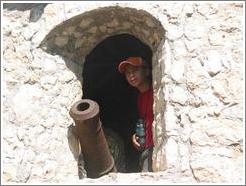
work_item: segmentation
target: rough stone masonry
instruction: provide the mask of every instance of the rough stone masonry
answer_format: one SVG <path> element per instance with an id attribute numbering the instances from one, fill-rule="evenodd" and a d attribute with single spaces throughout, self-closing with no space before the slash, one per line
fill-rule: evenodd
<path id="1" fill-rule="evenodd" d="M 28 9 L 3 9 L 2 26 L 2 80 L 1 84 L 2 96 L 2 140 L 2 179 L 4 183 L 144 183 L 154 183 L 158 184 L 173 183 L 245 183 L 244 150 L 244 104 L 243 100 L 245 67 L 243 55 L 245 51 L 243 43 L 244 27 L 244 2 L 170 2 L 152 1 L 140 2 L 90 2 L 65 2 L 48 4 L 41 9 L 35 10 L 35 6 Z M 67 129 L 73 121 L 69 116 L 68 112 L 72 104 L 82 97 L 82 73 L 84 58 L 90 50 L 107 37 L 121 33 L 128 33 L 137 37 L 150 46 L 153 52 L 152 65 L 153 69 L 154 105 L 155 122 L 153 126 L 155 146 L 153 159 L 155 173 L 133 173 L 129 174 L 113 173 L 98 179 L 78 179 L 76 163 L 67 143 Z"/>

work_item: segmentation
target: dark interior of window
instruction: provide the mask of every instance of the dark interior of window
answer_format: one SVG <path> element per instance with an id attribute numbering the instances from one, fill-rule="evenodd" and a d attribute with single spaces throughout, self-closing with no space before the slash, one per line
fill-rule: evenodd
<path id="1" fill-rule="evenodd" d="M 91 99 L 97 102 L 100 107 L 100 118 L 104 127 L 107 127 L 113 130 L 121 136 L 124 142 L 126 161 L 126 172 L 138 172 L 138 162 L 139 152 L 136 151 L 132 145 L 131 138 L 132 135 L 135 131 L 135 122 L 138 116 L 137 109 L 137 90 L 129 85 L 126 80 L 124 74 L 120 74 L 118 71 L 118 64 L 130 56 L 140 56 L 150 64 L 151 64 L 152 52 L 149 46 L 148 46 L 132 35 L 126 34 L 121 34 L 119 35 L 115 35 L 107 38 L 98 44 L 86 57 L 83 70 L 83 99 Z"/>

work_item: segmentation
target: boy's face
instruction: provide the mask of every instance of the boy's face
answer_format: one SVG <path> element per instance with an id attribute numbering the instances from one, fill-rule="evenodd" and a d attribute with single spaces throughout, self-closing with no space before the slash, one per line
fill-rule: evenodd
<path id="1" fill-rule="evenodd" d="M 137 88 L 138 87 L 143 83 L 144 83 L 146 76 L 146 75 L 144 71 L 143 67 L 135 66 L 128 64 L 126 67 L 125 71 L 125 75 L 127 80 L 130 85 Z"/>

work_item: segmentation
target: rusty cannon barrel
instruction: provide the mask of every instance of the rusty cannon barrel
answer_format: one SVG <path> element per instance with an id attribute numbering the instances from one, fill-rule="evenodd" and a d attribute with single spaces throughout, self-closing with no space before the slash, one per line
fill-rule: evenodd
<path id="1" fill-rule="evenodd" d="M 71 108 L 69 112 L 70 116 L 72 117 L 75 123 L 76 130 L 79 137 L 80 147 L 81 145 L 81 151 L 83 155 L 85 163 L 85 167 L 84 167 L 87 172 L 87 177 L 92 178 L 97 178 L 106 174 L 110 172 L 117 172 L 114 164 L 114 160 L 109 150 L 107 142 L 102 128 L 100 119 L 99 114 L 99 106 L 96 102 L 89 99 L 83 99 L 76 102 Z"/>

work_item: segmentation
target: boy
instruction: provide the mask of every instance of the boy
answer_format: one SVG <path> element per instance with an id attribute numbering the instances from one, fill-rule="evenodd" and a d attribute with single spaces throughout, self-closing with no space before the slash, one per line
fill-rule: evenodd
<path id="1" fill-rule="evenodd" d="M 145 143 L 142 147 L 138 141 L 139 137 L 134 134 L 132 137 L 132 141 L 134 146 L 137 150 L 141 151 L 141 154 L 139 162 L 141 171 L 146 171 L 146 169 L 152 173 L 152 155 L 154 143 L 153 142 L 152 132 L 153 114 L 153 91 L 152 86 L 150 69 L 146 62 L 140 57 L 129 57 L 124 61 L 119 64 L 118 69 L 120 73 L 124 73 L 127 80 L 130 85 L 138 89 L 139 93 L 137 101 L 138 110 L 139 118 L 143 119 L 144 121 Z"/>

